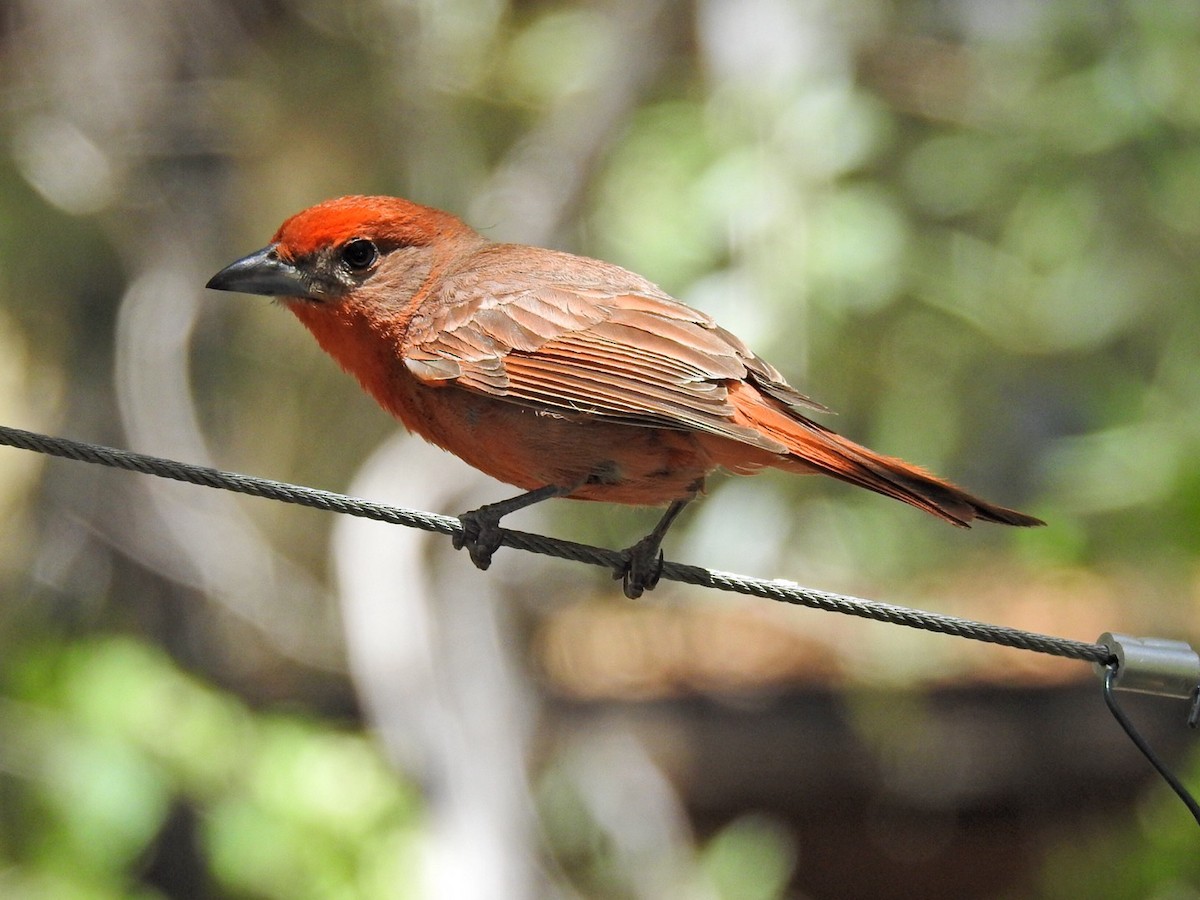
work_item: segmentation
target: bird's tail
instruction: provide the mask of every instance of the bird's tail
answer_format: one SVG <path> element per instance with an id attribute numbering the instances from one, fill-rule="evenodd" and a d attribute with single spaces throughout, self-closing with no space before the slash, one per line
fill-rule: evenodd
<path id="1" fill-rule="evenodd" d="M 882 455 L 849 440 L 758 392 L 752 385 L 741 382 L 733 385 L 729 396 L 739 423 L 786 447 L 787 453 L 772 455 L 755 464 L 808 473 L 821 473 L 902 501 L 958 526 L 967 527 L 975 520 L 1018 526 L 1037 526 L 1046 524 L 1034 517 L 987 502 L 903 460 Z M 747 469 L 742 466 L 717 458 L 726 468 Z"/>

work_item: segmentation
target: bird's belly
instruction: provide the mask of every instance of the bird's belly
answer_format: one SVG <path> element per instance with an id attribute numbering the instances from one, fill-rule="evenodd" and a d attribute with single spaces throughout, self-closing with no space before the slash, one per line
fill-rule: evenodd
<path id="1" fill-rule="evenodd" d="M 419 389 L 403 410 L 394 410 L 408 428 L 494 478 L 529 490 L 550 484 L 575 488 L 570 497 L 633 505 L 659 506 L 693 495 L 716 463 L 693 433 L 610 422 L 596 416 L 567 416 L 476 394 L 453 387 Z"/>

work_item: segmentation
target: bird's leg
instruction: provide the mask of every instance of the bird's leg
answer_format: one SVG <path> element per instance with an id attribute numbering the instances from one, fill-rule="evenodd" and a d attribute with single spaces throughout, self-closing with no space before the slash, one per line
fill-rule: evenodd
<path id="1" fill-rule="evenodd" d="M 554 485 L 547 485 L 506 500 L 488 504 L 462 514 L 458 517 L 463 531 L 453 536 L 452 542 L 455 549 L 467 548 L 473 563 L 481 570 L 486 570 L 490 565 L 493 554 L 501 546 L 502 536 L 498 523 L 503 516 L 547 499 L 564 496 L 572 492 L 574 487 L 562 487 Z"/>
<path id="2" fill-rule="evenodd" d="M 686 498 L 673 501 L 651 532 L 626 550 L 624 566 L 614 572 L 614 578 L 622 579 L 624 595 L 630 599 L 637 599 L 646 590 L 653 589 L 659 581 L 664 561 L 661 545 L 663 538 L 678 515 L 694 498 L 694 494 Z"/>

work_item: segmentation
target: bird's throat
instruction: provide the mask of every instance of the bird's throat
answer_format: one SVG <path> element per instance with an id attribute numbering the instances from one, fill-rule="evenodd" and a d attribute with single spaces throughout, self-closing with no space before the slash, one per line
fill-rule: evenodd
<path id="1" fill-rule="evenodd" d="M 415 380 L 402 363 L 403 323 L 368 315 L 354 303 L 322 304 L 290 302 L 289 309 L 313 335 L 323 350 L 336 360 L 343 370 L 354 376 L 365 390 L 382 406 L 410 427 L 402 397 L 415 387 Z"/>

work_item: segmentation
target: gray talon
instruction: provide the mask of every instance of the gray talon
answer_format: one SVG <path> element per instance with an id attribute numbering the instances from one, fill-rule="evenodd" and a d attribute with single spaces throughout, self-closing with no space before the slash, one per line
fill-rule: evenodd
<path id="1" fill-rule="evenodd" d="M 502 536 L 497 519 L 477 511 L 462 514 L 459 518 L 463 531 L 452 537 L 452 544 L 457 551 L 466 548 L 474 565 L 481 570 L 488 570 L 495 552 L 501 546 Z"/>

